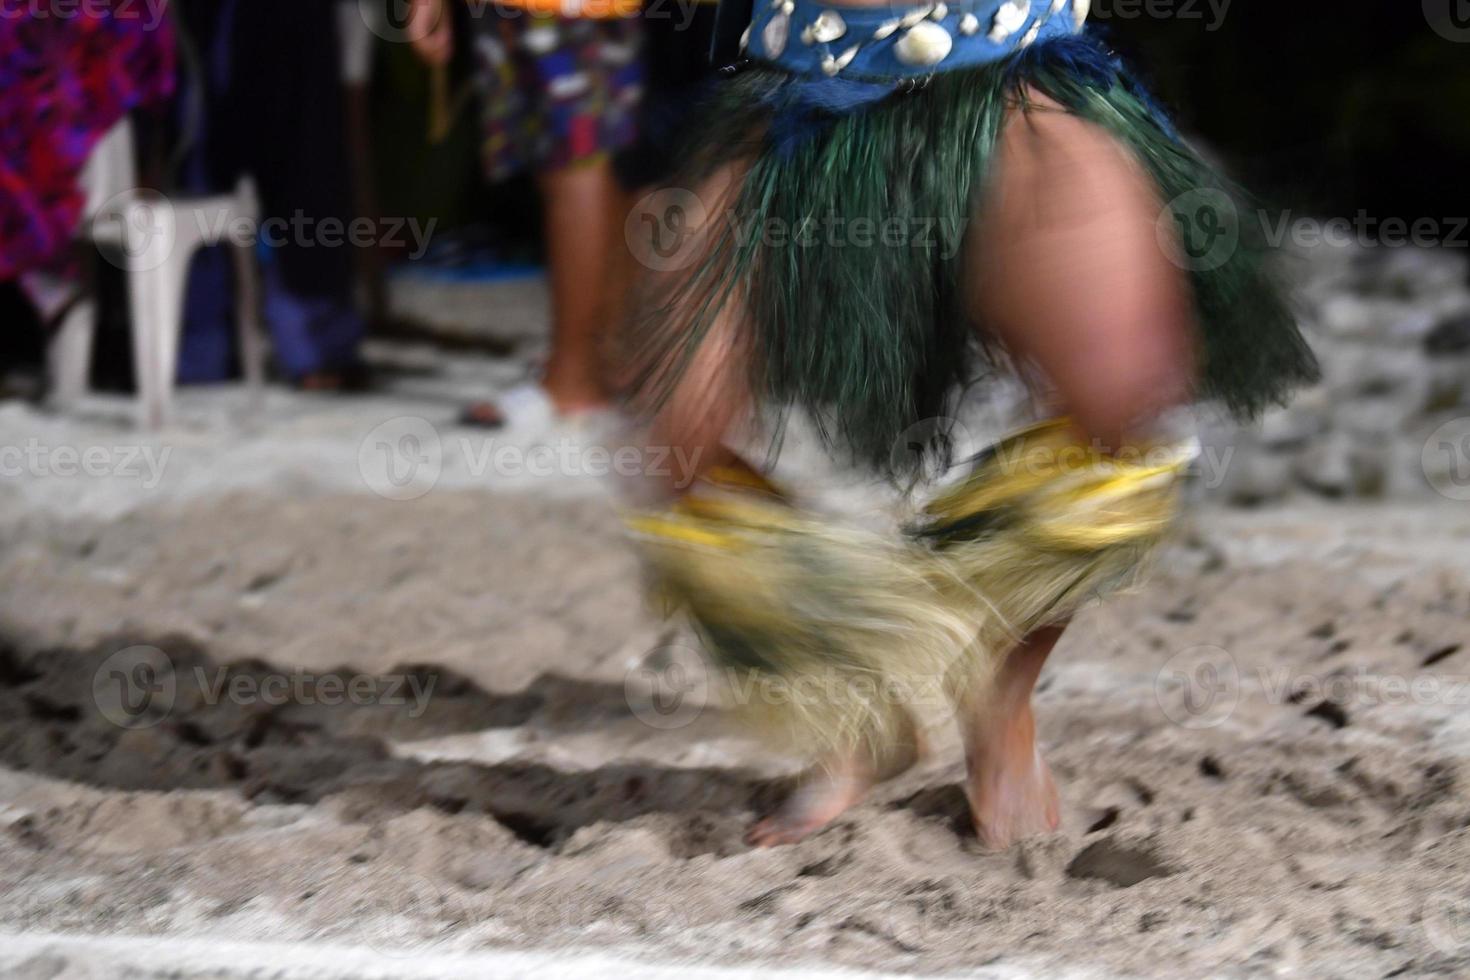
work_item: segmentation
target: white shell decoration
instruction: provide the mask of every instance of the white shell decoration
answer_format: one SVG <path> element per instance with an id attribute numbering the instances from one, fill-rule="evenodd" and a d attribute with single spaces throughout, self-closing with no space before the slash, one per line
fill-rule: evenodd
<path id="1" fill-rule="evenodd" d="M 740 38 L 739 45 L 739 50 L 744 52 L 748 47 L 750 36 L 751 26 L 747 25 Z"/>
<path id="2" fill-rule="evenodd" d="M 778 58 L 785 49 L 789 36 L 790 17 L 783 12 L 774 17 L 764 26 L 762 34 L 762 40 L 765 56 L 772 58 Z"/>
<path id="3" fill-rule="evenodd" d="M 934 5 L 929 14 L 929 19 L 936 21 L 942 21 L 948 14 L 948 6 L 943 2 L 939 2 Z"/>
<path id="4" fill-rule="evenodd" d="M 1049 12 L 1049 16 L 1053 16 L 1060 12 L 1067 4 L 1067 0 L 1052 0 Z"/>
<path id="5" fill-rule="evenodd" d="M 953 43 L 952 37 L 944 27 L 933 22 L 925 21 L 913 25 L 897 42 L 894 49 L 895 56 L 902 64 L 913 66 L 931 66 L 939 63 L 950 53 Z"/>
<path id="6" fill-rule="evenodd" d="M 1089 14 L 1091 5 L 1091 0 L 1073 0 L 1073 11 L 1074 31 L 1080 32 Z"/>
<path id="7" fill-rule="evenodd" d="M 794 13 L 795 5 L 794 0 L 784 0 L 781 6 L 781 12 L 786 15 L 789 16 Z"/>
<path id="8" fill-rule="evenodd" d="M 823 59 L 821 66 L 824 73 L 829 76 L 834 76 L 849 64 L 859 51 L 859 45 L 852 45 L 836 57 L 829 55 Z"/>
<path id="9" fill-rule="evenodd" d="M 884 22 L 875 30 L 873 36 L 875 40 L 882 40 L 892 35 L 901 25 L 901 20 L 896 18 Z"/>
<path id="10" fill-rule="evenodd" d="M 1031 0 L 1008 0 L 997 10 L 989 36 L 990 41 L 997 44 L 1004 42 L 1023 26 L 1030 14 Z"/>
<path id="11" fill-rule="evenodd" d="M 967 36 L 971 36 L 978 32 L 980 26 L 978 17 L 973 13 L 967 12 L 960 19 L 958 23 L 958 29 L 961 34 Z"/>
<path id="12" fill-rule="evenodd" d="M 929 6 L 920 6 L 911 10 L 902 16 L 899 21 L 899 26 L 906 29 L 911 27 L 927 18 L 931 9 Z"/>
<path id="13" fill-rule="evenodd" d="M 1023 37 L 1019 44 L 1021 48 L 1029 47 L 1036 40 L 1040 33 L 1043 25 L 1043 19 L 1038 19 Z"/>
<path id="14" fill-rule="evenodd" d="M 833 11 L 822 11 L 810 26 L 809 30 L 813 39 L 817 42 L 822 43 L 834 41 L 844 36 L 847 30 L 845 22 L 839 14 Z"/>

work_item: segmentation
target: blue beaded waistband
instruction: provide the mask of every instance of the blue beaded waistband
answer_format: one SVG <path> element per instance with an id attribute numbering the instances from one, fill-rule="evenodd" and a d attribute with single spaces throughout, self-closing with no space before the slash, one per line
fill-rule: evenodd
<path id="1" fill-rule="evenodd" d="M 752 18 L 739 44 L 746 58 L 775 65 L 794 75 L 811 79 L 842 78 L 867 82 L 895 82 L 997 61 L 1039 41 L 1082 32 L 1092 0 L 948 0 L 893 7 L 831 7 L 813 0 L 755 0 Z"/>

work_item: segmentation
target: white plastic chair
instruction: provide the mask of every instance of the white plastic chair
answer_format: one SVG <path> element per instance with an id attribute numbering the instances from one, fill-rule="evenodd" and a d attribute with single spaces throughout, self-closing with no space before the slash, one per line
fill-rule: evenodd
<path id="1" fill-rule="evenodd" d="M 253 231 L 259 224 L 259 204 L 252 181 L 242 178 L 231 195 L 170 199 L 136 187 L 132 128 L 125 118 L 96 147 L 81 178 L 88 197 L 80 235 L 102 245 L 107 258 L 126 272 L 140 426 L 160 428 L 168 419 L 176 377 L 188 271 L 193 254 L 206 245 L 229 244 L 234 252 L 238 337 L 243 373 L 253 400 L 262 397 L 265 349 L 259 314 L 257 271 L 253 251 Z M 86 392 L 96 318 L 95 298 L 86 295 L 68 311 L 51 345 L 49 356 L 53 384 L 52 399 L 60 407 L 73 406 Z M 252 234 L 231 239 L 231 229 L 244 225 Z"/>

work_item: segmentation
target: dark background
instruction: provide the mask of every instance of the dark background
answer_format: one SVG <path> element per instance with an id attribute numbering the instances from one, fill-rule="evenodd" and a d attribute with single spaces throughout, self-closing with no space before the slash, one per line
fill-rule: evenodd
<path id="1" fill-rule="evenodd" d="M 1155 9 L 1174 9 L 1176 16 L 1124 16 L 1129 0 L 1094 0 L 1098 11 L 1094 21 L 1153 84 L 1185 129 L 1223 157 L 1234 173 L 1271 204 L 1325 217 L 1353 217 L 1362 208 L 1377 219 L 1470 216 L 1470 1 L 1453 0 L 1233 0 L 1218 30 L 1207 30 L 1214 17 L 1204 0 L 1160 1 Z M 1460 44 L 1433 30 L 1426 7 L 1450 25 L 1451 4 L 1459 4 Z M 1190 4 L 1197 18 L 1182 15 Z"/>

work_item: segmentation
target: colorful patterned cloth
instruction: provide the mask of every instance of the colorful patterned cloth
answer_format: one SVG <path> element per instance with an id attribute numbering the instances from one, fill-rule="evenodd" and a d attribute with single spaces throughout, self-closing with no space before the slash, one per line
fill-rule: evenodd
<path id="1" fill-rule="evenodd" d="M 76 7 L 70 16 L 0 16 L 0 280 L 14 279 L 25 271 L 49 267 L 64 259 L 86 199 L 77 179 L 95 144 L 131 108 L 171 95 L 174 84 L 174 38 L 169 22 L 150 13 L 151 6 L 130 0 L 94 0 Z"/>
<path id="2" fill-rule="evenodd" d="M 630 146 L 636 136 L 636 113 L 642 90 L 643 70 L 640 55 L 640 22 L 636 19 L 569 18 L 522 13 L 493 6 L 477 18 L 476 55 L 480 93 L 484 107 L 484 160 L 488 179 L 500 180 L 526 170 L 541 172 L 559 169 Z"/>

